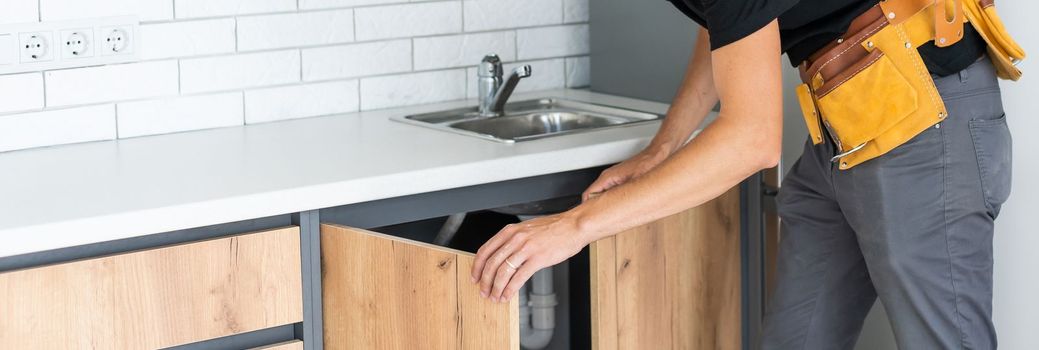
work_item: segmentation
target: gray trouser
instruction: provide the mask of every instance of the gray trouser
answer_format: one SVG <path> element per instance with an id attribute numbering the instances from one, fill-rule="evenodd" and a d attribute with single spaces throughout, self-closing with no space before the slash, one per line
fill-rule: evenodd
<path id="1" fill-rule="evenodd" d="M 853 349 L 865 318 L 878 296 L 888 314 L 900 349 L 995 349 L 996 337 L 991 318 L 993 256 L 992 252 L 993 222 L 1010 191 L 1011 140 L 1004 116 L 999 89 L 992 66 L 986 57 L 961 72 L 935 80 L 950 115 L 947 119 L 886 154 L 848 170 L 839 171 L 829 159 L 835 154 L 832 144 L 808 145 L 784 182 L 777 201 L 783 226 L 778 259 L 778 282 L 767 306 L 763 343 L 765 349 Z"/>

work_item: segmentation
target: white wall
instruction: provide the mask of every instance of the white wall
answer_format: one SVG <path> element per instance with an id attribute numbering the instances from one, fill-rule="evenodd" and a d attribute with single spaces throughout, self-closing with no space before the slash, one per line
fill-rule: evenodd
<path id="1" fill-rule="evenodd" d="M 475 65 L 485 53 L 496 52 L 506 61 L 533 64 L 534 75 L 518 85 L 521 91 L 588 85 L 588 0 L 470 0 L 458 1 L 358 0 L 2 0 L 0 24 L 130 15 L 141 16 L 141 62 L 125 64 L 0 76 L 0 152 L 42 146 L 140 136 L 334 114 L 475 97 Z"/>
<path id="2" fill-rule="evenodd" d="M 1039 196 L 1039 157 L 1034 152 L 1039 149 L 1039 73 L 1039 36 L 1035 26 L 1034 14 L 1039 12 L 1039 3 L 1032 1 L 999 1 L 997 5 L 1008 29 L 1031 56 L 1019 66 L 1026 73 L 1020 82 L 1005 82 L 1001 84 L 1005 109 L 1014 138 L 1013 192 L 996 222 L 995 259 L 994 315 L 1001 348 L 1010 349 L 1039 349 L 1039 261 L 1039 231 L 1036 219 Z"/>

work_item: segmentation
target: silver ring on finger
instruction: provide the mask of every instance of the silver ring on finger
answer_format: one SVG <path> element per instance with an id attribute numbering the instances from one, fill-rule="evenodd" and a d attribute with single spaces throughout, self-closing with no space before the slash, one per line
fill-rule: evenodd
<path id="1" fill-rule="evenodd" d="M 518 270 L 518 267 L 520 266 L 517 266 L 507 259 L 504 260 L 506 261 L 504 261 L 506 265 L 513 270 Z"/>

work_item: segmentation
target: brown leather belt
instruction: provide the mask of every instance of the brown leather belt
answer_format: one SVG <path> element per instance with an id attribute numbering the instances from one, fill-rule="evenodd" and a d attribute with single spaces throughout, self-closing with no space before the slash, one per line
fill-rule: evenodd
<path id="1" fill-rule="evenodd" d="M 813 54 L 799 66 L 800 76 L 803 82 L 810 85 L 810 78 L 820 73 L 824 81 L 837 81 L 841 72 L 846 72 L 846 68 L 866 57 L 870 53 L 861 47 L 861 43 L 888 24 L 879 3 L 857 17 L 851 22 L 845 35 L 825 46 Z"/>
<path id="2" fill-rule="evenodd" d="M 901 0 L 884 8 L 883 3 L 893 1 L 887 0 L 882 1 L 854 19 L 843 36 L 818 50 L 799 66 L 800 76 L 803 82 L 821 91 L 826 91 L 854 72 L 848 72 L 847 68 L 869 56 L 870 51 L 863 47 L 863 42 L 891 23 L 899 23 L 925 7 L 933 5 L 940 10 L 941 17 L 936 17 L 936 30 L 941 40 L 935 40 L 935 44 L 942 48 L 959 41 L 963 33 L 962 29 L 963 15 L 961 10 L 954 10 L 951 21 L 943 20 L 947 14 L 945 4 L 956 7 L 960 5 L 960 0 Z M 817 86 L 810 81 L 814 78 L 822 78 L 823 86 Z M 990 5 L 993 0 L 971 0 Z M 958 23 L 959 27 L 953 26 Z"/>

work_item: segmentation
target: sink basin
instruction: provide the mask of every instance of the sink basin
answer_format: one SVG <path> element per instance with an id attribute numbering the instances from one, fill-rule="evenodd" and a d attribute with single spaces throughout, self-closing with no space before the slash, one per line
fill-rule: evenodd
<path id="1" fill-rule="evenodd" d="M 514 102 L 506 104 L 504 115 L 496 117 L 484 117 L 479 115 L 476 107 L 463 108 L 459 109 L 393 118 L 396 121 L 507 143 L 526 141 L 547 137 L 632 125 L 659 120 L 662 116 L 655 114 L 619 108 L 555 98 L 540 99 Z"/>

